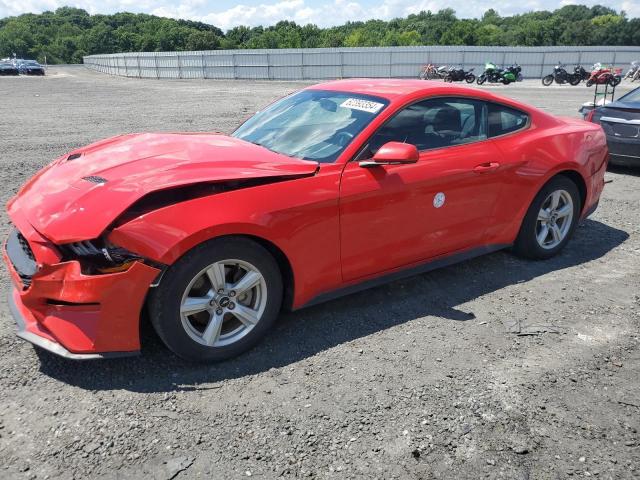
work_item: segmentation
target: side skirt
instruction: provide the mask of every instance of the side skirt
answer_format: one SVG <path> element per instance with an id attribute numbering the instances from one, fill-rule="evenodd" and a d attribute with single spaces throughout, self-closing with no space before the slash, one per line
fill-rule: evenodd
<path id="1" fill-rule="evenodd" d="M 511 247 L 513 244 L 497 244 L 493 245 L 488 245 L 467 250 L 447 256 L 428 261 L 420 264 L 391 272 L 372 279 L 367 280 L 321 294 L 315 297 L 310 301 L 293 310 L 296 310 L 328 301 L 375 287 L 394 281 L 421 274 L 468 260 L 477 257 Z"/>

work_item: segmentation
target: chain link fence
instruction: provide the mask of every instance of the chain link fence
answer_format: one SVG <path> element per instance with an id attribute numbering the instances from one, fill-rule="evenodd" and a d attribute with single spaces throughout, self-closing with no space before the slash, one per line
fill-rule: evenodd
<path id="1" fill-rule="evenodd" d="M 285 80 L 313 80 L 360 77 L 401 78 L 416 78 L 423 64 L 460 66 L 466 69 L 474 68 L 476 73 L 483 71 L 485 62 L 489 61 L 505 67 L 515 63 L 520 64 L 525 78 L 539 78 L 550 72 L 558 61 L 570 66 L 582 63 L 586 69 L 596 62 L 625 68 L 632 61 L 640 60 L 640 47 L 611 47 L 603 46 L 581 47 L 481 47 L 425 46 L 410 47 L 247 50 L 226 50 L 179 52 L 149 52 L 94 55 L 84 57 L 84 64 L 91 69 L 108 74 L 130 77 L 187 79 L 191 78 L 226 79 Z"/>

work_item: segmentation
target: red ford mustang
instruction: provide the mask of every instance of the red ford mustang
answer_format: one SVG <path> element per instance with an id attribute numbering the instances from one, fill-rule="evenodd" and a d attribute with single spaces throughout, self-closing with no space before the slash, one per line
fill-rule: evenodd
<path id="1" fill-rule="evenodd" d="M 10 302 L 22 338 L 63 356 L 78 359 L 134 354 L 140 351 L 139 326 L 142 309 L 147 308 L 156 332 L 171 350 L 188 360 L 209 361 L 226 359 L 250 348 L 269 330 L 282 308 L 296 309 L 393 279 L 428 270 L 508 247 L 524 257 L 545 259 L 561 251 L 580 220 L 596 209 L 603 186 L 608 155 L 605 136 L 599 126 L 578 120 L 554 117 L 533 107 L 480 90 L 431 82 L 403 80 L 347 80 L 315 85 L 271 104 L 241 125 L 231 136 L 216 134 L 129 134 L 101 141 L 58 158 L 31 179 L 7 205 L 14 227 L 3 253 L 15 285 Z"/>

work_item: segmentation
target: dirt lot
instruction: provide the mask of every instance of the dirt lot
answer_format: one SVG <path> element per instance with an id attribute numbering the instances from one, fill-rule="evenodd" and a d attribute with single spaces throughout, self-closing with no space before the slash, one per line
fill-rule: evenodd
<path id="1" fill-rule="evenodd" d="M 606 174 L 609 180 L 598 212 L 580 228 L 564 253 L 548 262 L 527 262 L 502 252 L 283 316 L 274 332 L 256 349 L 235 360 L 213 366 L 195 366 L 176 359 L 147 331 L 143 357 L 75 364 L 37 350 L 14 337 L 15 327 L 4 298 L 0 302 L 0 478 L 242 478 L 456 478 L 559 479 L 590 476 L 607 479 L 638 478 L 640 474 L 640 170 L 616 170 Z M 231 130 L 236 123 L 273 99 L 301 87 L 302 83 L 138 80 L 110 77 L 76 68 L 52 68 L 47 78 L 0 78 L 2 113 L 0 124 L 1 198 L 3 205 L 24 181 L 53 158 L 73 148 L 107 136 L 133 131 Z M 533 81 L 506 87 L 489 87 L 560 114 L 577 115 L 576 109 L 593 91 L 584 87 L 544 87 Z M 10 288 L 5 270 L 0 275 L 3 292 Z M 0 233 L 4 238 L 10 227 L 3 215 Z"/>

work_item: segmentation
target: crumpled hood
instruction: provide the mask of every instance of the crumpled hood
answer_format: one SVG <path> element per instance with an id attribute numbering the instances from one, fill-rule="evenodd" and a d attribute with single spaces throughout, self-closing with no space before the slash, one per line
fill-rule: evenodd
<path id="1" fill-rule="evenodd" d="M 54 161 L 33 177 L 8 204 L 8 216 L 23 215 L 35 229 L 56 244 L 96 238 L 122 213 L 137 200 L 150 192 L 197 183 L 260 178 L 305 176 L 315 173 L 318 163 L 291 158 L 241 140 L 219 134 L 135 134 L 113 137 L 74 151 Z"/>

